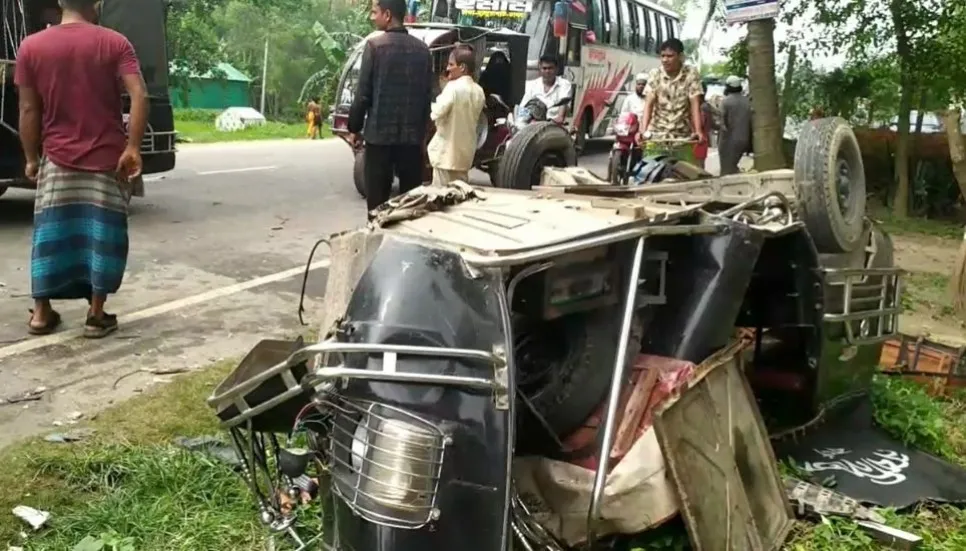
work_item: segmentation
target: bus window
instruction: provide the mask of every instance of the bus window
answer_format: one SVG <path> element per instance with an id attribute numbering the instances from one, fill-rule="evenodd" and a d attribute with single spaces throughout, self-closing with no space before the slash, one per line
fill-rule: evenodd
<path id="1" fill-rule="evenodd" d="M 648 11 L 641 5 L 635 5 L 637 28 L 637 50 L 643 52 L 648 52 L 650 47 L 649 38 L 650 33 L 649 29 L 650 27 L 648 15 Z"/>
<path id="2" fill-rule="evenodd" d="M 590 28 L 594 33 L 598 41 L 606 41 L 605 28 L 604 19 L 605 21 L 604 11 L 604 7 L 601 0 L 592 0 L 589 7 L 591 13 L 591 17 L 589 23 Z"/>
<path id="3" fill-rule="evenodd" d="M 619 16 L 619 11 L 617 5 L 617 0 L 606 0 L 607 4 L 607 14 L 610 31 L 608 38 L 608 43 L 615 46 L 621 46 L 621 24 Z"/>
<path id="4" fill-rule="evenodd" d="M 662 17 L 655 12 L 652 12 L 652 28 L 654 31 L 654 53 L 660 55 L 660 46 L 665 39 L 663 35 L 661 23 Z"/>
<path id="5" fill-rule="evenodd" d="M 583 38 L 583 30 L 572 27 L 570 27 L 568 31 L 568 43 L 566 64 L 570 66 L 579 66 L 581 62 L 581 53 Z"/>
<path id="6" fill-rule="evenodd" d="M 665 18 L 666 23 L 667 27 L 667 34 L 668 38 L 675 38 L 677 35 L 675 28 L 675 23 L 673 19 L 669 18 Z"/>
<path id="7" fill-rule="evenodd" d="M 621 27 L 620 46 L 629 49 L 633 48 L 633 37 L 634 33 L 632 25 L 631 11 L 629 3 L 629 0 L 617 0 L 620 6 Z"/>

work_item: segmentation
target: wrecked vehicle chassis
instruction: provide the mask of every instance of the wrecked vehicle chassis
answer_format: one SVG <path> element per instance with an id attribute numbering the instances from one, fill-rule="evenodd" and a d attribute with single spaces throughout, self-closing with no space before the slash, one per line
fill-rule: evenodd
<path id="1" fill-rule="evenodd" d="M 590 191 L 578 169 L 545 169 L 544 185 L 534 191 L 482 190 L 463 186 L 419 188 L 386 204 L 371 227 L 333 236 L 320 343 L 278 353 L 259 370 L 239 368 L 208 400 L 250 461 L 247 477 L 261 504 L 263 520 L 277 532 L 292 531 L 298 502 L 319 495 L 324 515 L 322 549 L 355 551 L 576 549 L 584 542 L 612 542 L 654 526 L 682 509 L 694 543 L 696 517 L 681 490 L 659 485 L 638 496 L 666 506 L 650 520 L 607 518 L 620 508 L 608 487 L 624 460 L 611 458 L 619 430 L 623 395 L 637 360 L 684 364 L 693 372 L 707 371 L 709 363 L 730 365 L 737 381 L 748 380 L 766 414 L 791 425 L 807 422 L 827 405 L 868 387 L 882 342 L 896 332 L 900 272 L 891 264 L 891 243 L 866 219 L 862 247 L 838 255 L 820 254 L 797 214 L 795 177 L 790 171 L 655 186 L 620 197 L 607 197 L 606 187 Z M 578 492 L 587 506 L 578 526 L 559 515 L 547 524 L 521 489 L 521 460 L 543 461 L 545 475 L 569 460 L 564 449 L 595 414 L 599 420 L 586 487 Z M 788 534 L 788 514 L 775 521 L 744 523 L 757 549 L 775 549 Z M 768 487 L 780 487 L 769 445 L 766 449 Z M 672 473 L 683 467 L 668 450 L 654 445 Z M 692 439 L 694 446 L 718 447 L 718 437 Z M 651 469 L 667 481 L 663 463 Z M 751 415 L 760 424 L 757 407 L 749 400 Z M 772 504 L 787 509 L 783 494 Z M 634 446 L 649 439 L 645 430 Z"/>

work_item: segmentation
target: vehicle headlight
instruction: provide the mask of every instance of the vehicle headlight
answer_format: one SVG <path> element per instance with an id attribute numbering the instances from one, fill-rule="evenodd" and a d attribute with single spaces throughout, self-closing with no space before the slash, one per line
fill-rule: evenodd
<path id="1" fill-rule="evenodd" d="M 620 136 L 624 136 L 628 135 L 630 129 L 628 124 L 620 122 L 614 124 L 614 131 L 615 135 Z"/>
<path id="2" fill-rule="evenodd" d="M 342 499 L 361 517 L 373 523 L 407 529 L 416 529 L 437 518 L 436 499 L 442 467 L 444 448 L 450 441 L 437 427 L 403 410 L 369 402 L 364 405 L 354 400 L 340 399 L 340 409 L 334 427 L 345 436 L 331 439 L 334 488 Z"/>
<path id="3" fill-rule="evenodd" d="M 362 477 L 360 490 L 382 505 L 406 511 L 427 511 L 431 506 L 436 487 L 442 442 L 436 435 L 413 424 L 393 419 L 375 419 L 375 426 L 366 428 L 365 454 L 360 470 Z"/>

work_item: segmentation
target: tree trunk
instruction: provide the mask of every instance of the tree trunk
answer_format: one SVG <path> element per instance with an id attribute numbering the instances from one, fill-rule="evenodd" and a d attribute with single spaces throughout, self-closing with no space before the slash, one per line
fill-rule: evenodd
<path id="1" fill-rule="evenodd" d="M 909 41 L 906 22 L 904 18 L 901 4 L 902 0 L 891 0 L 890 5 L 890 11 L 896 36 L 896 52 L 898 56 L 900 76 L 900 93 L 899 110 L 897 124 L 897 138 L 895 164 L 895 175 L 897 182 L 893 203 L 893 215 L 899 218 L 907 218 L 909 213 L 910 184 L 909 179 L 909 158 L 908 154 L 910 114 L 914 81 L 912 77 L 913 69 L 911 65 L 912 50 Z"/>
<path id="2" fill-rule="evenodd" d="M 966 198 L 966 142 L 960 132 L 961 120 L 961 112 L 959 106 L 953 106 L 944 115 L 944 122 L 953 169 L 961 194 Z"/>
<path id="3" fill-rule="evenodd" d="M 952 104 L 943 117 L 951 160 L 955 177 L 962 196 L 966 199 L 966 143 L 960 131 L 961 119 L 961 106 Z M 961 317 L 966 317 L 966 233 L 961 243 L 950 282 L 950 292 L 954 308 Z"/>
<path id="4" fill-rule="evenodd" d="M 755 156 L 755 168 L 759 171 L 778 169 L 786 166 L 782 146 L 781 122 L 779 116 L 777 89 L 775 74 L 774 19 L 767 19 L 748 22 L 748 76 L 752 108 L 753 148 Z"/>
<path id="5" fill-rule="evenodd" d="M 792 44 L 789 48 L 788 57 L 783 80 L 783 86 L 780 115 L 780 134 L 783 138 L 785 125 L 791 105 L 793 101 L 793 83 L 797 52 L 796 45 Z"/>

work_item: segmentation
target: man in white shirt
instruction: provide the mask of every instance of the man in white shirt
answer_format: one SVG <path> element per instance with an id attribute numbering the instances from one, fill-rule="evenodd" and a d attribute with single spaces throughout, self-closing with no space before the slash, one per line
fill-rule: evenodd
<path id="1" fill-rule="evenodd" d="M 638 114 L 638 116 L 642 116 L 644 111 L 644 92 L 647 81 L 647 73 L 638 73 L 635 78 L 635 88 L 634 93 L 626 95 L 621 107 L 619 114 L 624 114 L 629 112 Z"/>
<path id="2" fill-rule="evenodd" d="M 466 45 L 459 45 L 452 51 L 448 61 L 447 70 L 448 81 L 440 94 L 431 106 L 430 116 L 436 127 L 436 132 L 427 147 L 427 155 L 433 170 L 433 185 L 444 185 L 457 180 L 468 182 L 468 173 L 472 166 L 477 146 L 477 124 L 484 105 L 485 98 L 483 90 L 474 80 L 476 58 L 473 49 Z"/>
<path id="3" fill-rule="evenodd" d="M 549 55 L 540 57 L 539 64 L 540 77 L 527 82 L 520 105 L 524 106 L 532 99 L 536 98 L 542 101 L 548 108 L 548 119 L 560 124 L 564 122 L 567 114 L 568 106 L 566 105 L 550 108 L 555 104 L 565 98 L 572 97 L 572 85 L 568 80 L 557 76 L 558 70 L 558 63 L 556 57 Z"/>

